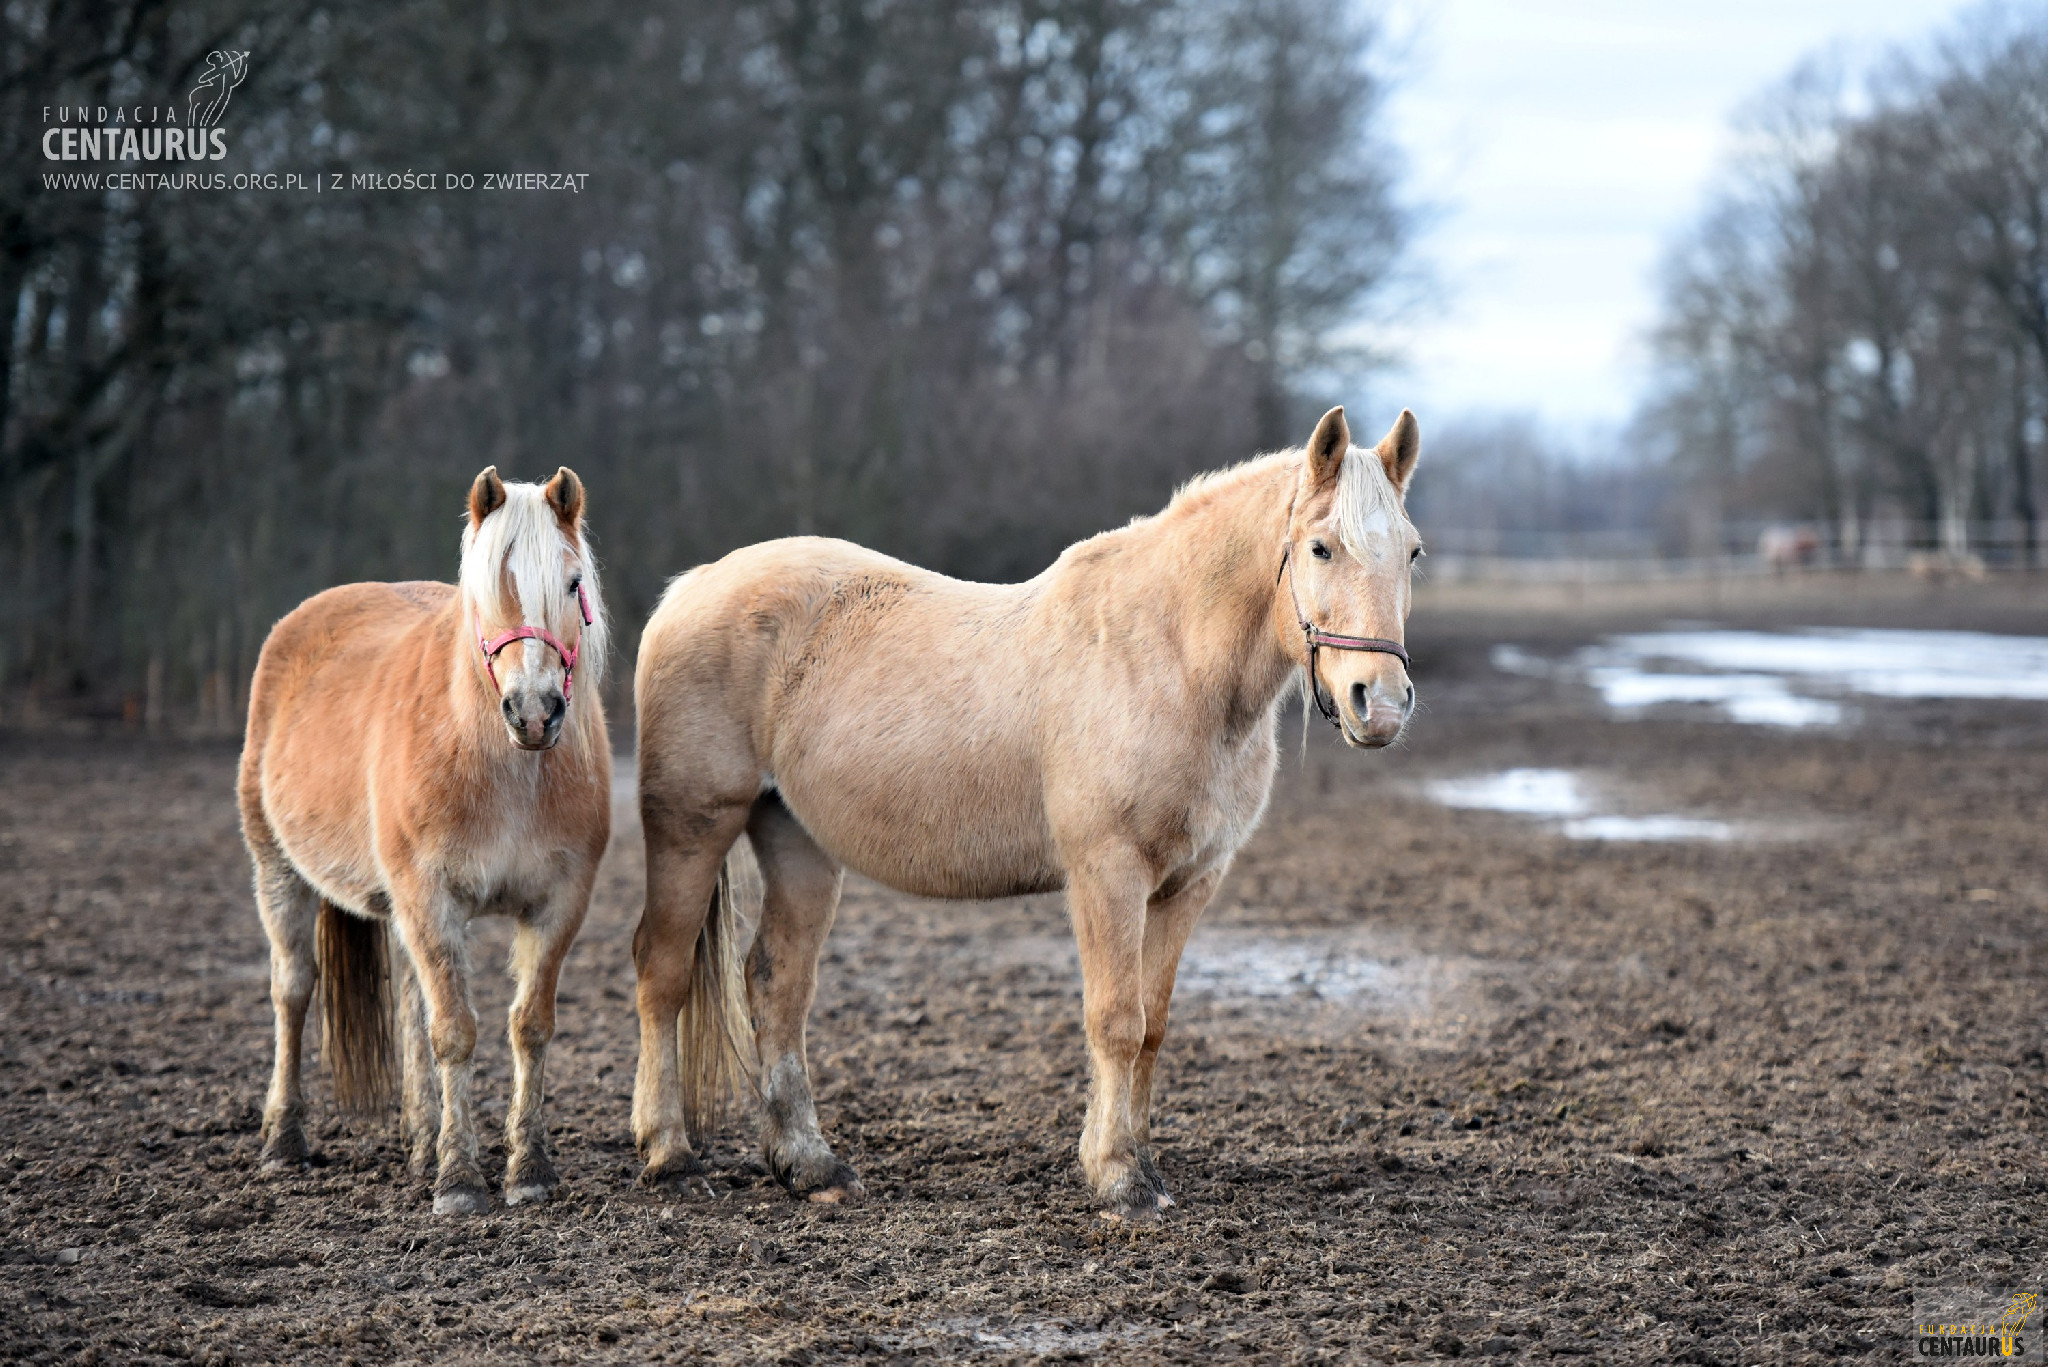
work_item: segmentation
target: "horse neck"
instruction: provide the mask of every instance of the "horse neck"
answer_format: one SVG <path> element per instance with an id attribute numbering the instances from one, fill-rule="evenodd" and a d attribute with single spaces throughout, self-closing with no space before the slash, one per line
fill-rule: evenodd
<path id="1" fill-rule="evenodd" d="M 1289 683 L 1295 663 L 1284 646 L 1295 623 L 1285 612 L 1276 583 L 1297 470 L 1293 461 L 1275 460 L 1254 465 L 1208 489 L 1197 491 L 1185 507 L 1171 508 L 1143 530 L 1161 539 L 1144 590 L 1180 604 L 1183 657 L 1200 695 L 1213 698 L 1230 718 L 1251 718 L 1269 713 Z"/>

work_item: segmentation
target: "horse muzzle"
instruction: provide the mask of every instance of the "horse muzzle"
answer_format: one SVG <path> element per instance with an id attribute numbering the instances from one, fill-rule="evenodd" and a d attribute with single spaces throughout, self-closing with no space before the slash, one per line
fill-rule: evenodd
<path id="1" fill-rule="evenodd" d="M 501 699 L 501 712 L 512 743 L 518 748 L 533 751 L 550 749 L 558 742 L 566 715 L 567 701 L 560 692 L 552 689 L 539 693 L 509 692 Z"/>
<path id="2" fill-rule="evenodd" d="M 1377 684 L 1369 685 L 1361 681 L 1352 684 L 1340 709 L 1340 729 L 1346 744 L 1355 748 L 1382 748 L 1399 739 L 1413 710 L 1414 690 L 1412 683 L 1405 683 L 1398 694 Z"/>

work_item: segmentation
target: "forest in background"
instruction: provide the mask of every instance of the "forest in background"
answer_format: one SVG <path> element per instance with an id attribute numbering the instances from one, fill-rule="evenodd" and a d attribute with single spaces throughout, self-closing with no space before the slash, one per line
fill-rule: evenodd
<path id="1" fill-rule="evenodd" d="M 746 542 L 794 532 L 842 535 L 966 577 L 1021 578 L 1076 538 L 1158 506 L 1186 475 L 1303 438 L 1316 377 L 1364 373 L 1380 359 L 1349 337 L 1402 280 L 1409 226 L 1379 122 L 1385 44 L 1374 24 L 1313 0 L 725 0 L 363 4 L 26 1 L 0 10 L 0 296 L 14 301 L 14 327 L 0 334 L 0 454 L 12 591 L 0 609 L 0 677 L 41 704 L 232 727 L 254 656 L 272 621 L 311 592 L 348 579 L 450 578 L 465 488 L 483 464 L 535 480 L 568 463 L 583 475 L 624 651 L 668 576 Z M 51 163 L 42 150 L 53 106 L 176 106 L 217 49 L 252 54 L 224 118 L 229 158 L 180 165 Z M 45 189 L 51 171 L 148 170 L 244 173 L 572 173 L 582 191 L 186 191 Z"/>
<path id="2" fill-rule="evenodd" d="M 1836 61 L 1814 60 L 1756 106 L 1738 129 L 1743 153 L 1716 202 L 1672 252 L 1656 335 L 1657 386 L 1627 437 L 1634 458 L 1670 474 L 1675 496 L 1662 521 L 1673 544 L 1694 554 L 1728 550 L 1727 529 L 1757 518 L 1801 518 L 1817 524 L 1841 561 L 1853 563 L 1884 528 L 1952 555 L 1973 554 L 1973 542 L 1999 537 L 2011 563 L 2039 564 L 2043 452 L 2048 449 L 2048 8 L 1975 10 L 1924 55 L 1900 55 L 1858 81 Z"/>
<path id="3" fill-rule="evenodd" d="M 656 5 L 380 0 L 344 8 L 269 0 L 26 2 L 0 6 L 0 291 L 16 308 L 0 340 L 0 556 L 14 576 L 0 613 L 0 677 L 38 705 L 232 726 L 268 625 L 309 593 L 348 579 L 450 576 L 464 490 L 484 463 L 532 480 L 566 462 L 584 475 L 624 650 L 669 575 L 749 541 L 804 531 L 845 536 L 968 578 L 1024 578 L 1074 539 L 1157 507 L 1186 475 L 1298 440 L 1324 402 L 1359 402 L 1383 321 L 1417 299 L 1414 230 L 1381 107 L 1400 60 L 1370 12 L 1290 0 L 686 0 Z M 1647 399 L 1613 438 L 1554 432 L 1532 416 L 1424 413 L 1429 462 L 1414 508 L 1439 555 L 1718 556 L 1753 553 L 1762 526 L 1809 522 L 1833 563 L 1897 563 L 1901 547 L 2038 565 L 2048 416 L 2048 8 L 1979 9 L 1932 43 L 1864 72 L 1816 59 L 1747 111 L 1719 194 L 1668 254 Z M 232 156 L 174 169 L 240 173 L 571 173 L 581 191 L 55 191 L 41 143 L 55 107 L 183 104 L 210 51 L 251 52 L 223 123 Z"/>

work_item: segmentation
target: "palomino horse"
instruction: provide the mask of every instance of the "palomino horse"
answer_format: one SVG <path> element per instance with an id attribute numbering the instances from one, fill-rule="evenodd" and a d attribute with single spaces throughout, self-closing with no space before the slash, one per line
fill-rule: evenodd
<path id="1" fill-rule="evenodd" d="M 1160 514 L 1076 544 L 1033 581 L 1003 587 L 957 582 L 841 542 L 803 537 L 753 546 L 675 580 L 648 625 L 638 659 L 639 793 L 647 845 L 647 899 L 635 941 L 641 1038 L 632 1123 L 650 1182 L 700 1171 L 691 1143 L 733 1019 L 751 1008 L 768 1165 L 793 1193 L 829 1201 L 858 1196 L 861 1184 L 820 1134 L 805 1060 L 805 1023 L 845 867 L 917 896 L 985 898 L 1066 888 L 1080 951 L 1093 1082 L 1079 1161 L 1110 1214 L 1143 1215 L 1171 1204 L 1148 1142 L 1152 1082 L 1179 958 L 1193 925 L 1263 812 L 1276 767 L 1278 706 L 1294 672 L 1352 746 L 1381 747 L 1398 738 L 1414 703 L 1401 643 L 1418 540 L 1401 501 L 1419 451 L 1416 421 L 1405 411 L 1375 452 L 1353 449 L 1342 409 L 1323 417 L 1306 449 L 1274 454 L 1193 482 Z M 746 831 L 765 882 L 759 927 L 737 996 L 727 851 Z"/>
<path id="2" fill-rule="evenodd" d="M 238 793 L 259 908 L 271 945 L 276 1060 L 264 1116 L 265 1166 L 290 1166 L 306 1158 L 300 1073 L 302 1027 L 317 978 L 324 998 L 325 1053 L 343 1106 L 362 1111 L 388 1104 L 392 1087 L 384 927 L 391 923 L 405 952 L 402 1129 L 417 1173 L 436 1144 L 431 1069 L 440 1072 L 436 1213 L 480 1214 L 490 1207 L 469 1099 L 477 1021 L 469 996 L 468 920 L 493 913 L 516 917 L 510 1038 L 515 1070 L 503 1198 L 509 1204 L 545 1199 L 557 1184 L 541 1119 L 544 1055 L 553 1033 L 557 974 L 583 919 L 609 831 L 610 754 L 599 694 L 607 642 L 597 570 L 584 541 L 582 482 L 564 467 L 544 486 L 506 483 L 489 467 L 471 488 L 459 583 L 354 584 L 322 592 L 281 620 L 266 639 L 254 680 Z"/>

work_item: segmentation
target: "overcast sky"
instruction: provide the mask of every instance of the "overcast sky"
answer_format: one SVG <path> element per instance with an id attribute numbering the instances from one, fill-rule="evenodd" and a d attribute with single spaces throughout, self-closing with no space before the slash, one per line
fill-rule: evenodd
<path id="1" fill-rule="evenodd" d="M 1379 382 L 1374 408 L 1403 403 L 1438 421 L 1477 410 L 1530 410 L 1581 435 L 1626 418 L 1641 387 L 1641 338 L 1656 313 L 1655 270 L 1663 245 L 1694 217 L 1727 149 L 1730 115 L 1809 54 L 1840 42 L 1861 56 L 1929 36 L 1967 8 L 1950 0 L 1394 0 L 1390 27 L 1413 51 L 1390 109 L 1394 138 L 1410 157 L 1410 190 L 1441 213 L 1420 243 L 1448 297 L 1405 330 L 1406 370 Z"/>

